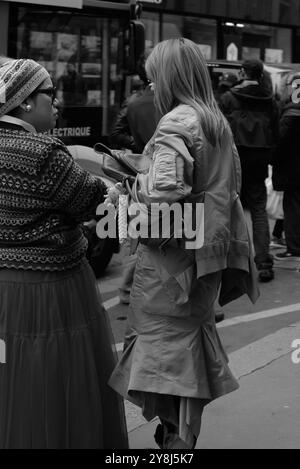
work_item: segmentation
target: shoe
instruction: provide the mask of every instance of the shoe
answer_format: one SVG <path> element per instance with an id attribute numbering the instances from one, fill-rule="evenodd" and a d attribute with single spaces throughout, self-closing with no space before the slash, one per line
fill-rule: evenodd
<path id="1" fill-rule="evenodd" d="M 194 441 L 192 446 L 189 445 L 179 437 L 179 435 L 175 433 L 169 433 L 165 444 L 164 449 L 172 449 L 170 450 L 177 449 L 183 449 L 187 450 L 190 449 L 194 449 L 196 445 L 196 439 L 194 436 Z"/>
<path id="2" fill-rule="evenodd" d="M 265 269 L 259 270 L 259 276 L 258 274 L 259 281 L 265 283 L 270 281 L 274 279 L 274 272 L 272 268 L 267 268 L 269 269 Z"/>
<path id="3" fill-rule="evenodd" d="M 186 442 L 179 438 L 178 434 L 173 432 L 169 432 L 166 426 L 162 424 L 158 424 L 154 436 L 155 441 L 160 449 L 194 449 L 196 445 L 197 439 L 196 437 L 193 437 L 193 445 L 189 446 Z"/>
<path id="4" fill-rule="evenodd" d="M 158 425 L 154 434 L 154 437 L 155 441 L 161 450 L 162 448 L 163 450 L 164 436 L 164 427 L 162 424 L 158 424 Z"/>
<path id="5" fill-rule="evenodd" d="M 289 260 L 300 261 L 300 256 L 295 255 L 287 251 L 283 252 L 282 252 L 275 254 L 274 255 L 274 259 L 281 261 L 285 260 Z"/>
<path id="6" fill-rule="evenodd" d="M 215 316 L 215 322 L 216 324 L 224 320 L 225 316 L 223 313 L 216 313 Z"/>
<path id="7" fill-rule="evenodd" d="M 277 248 L 286 247 L 286 243 L 285 239 L 281 238 L 280 238 L 273 236 L 270 243 L 270 247 L 273 248 Z"/>

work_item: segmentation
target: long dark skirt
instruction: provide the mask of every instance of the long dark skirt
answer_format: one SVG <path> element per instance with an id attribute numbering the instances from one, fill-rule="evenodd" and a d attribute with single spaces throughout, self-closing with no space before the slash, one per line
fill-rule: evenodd
<path id="1" fill-rule="evenodd" d="M 115 357 L 112 334 L 107 314 L 101 304 L 101 299 L 95 287 L 95 276 L 85 260 L 78 268 L 63 272 L 34 272 L 4 269 L 0 270 L 0 337 L 2 349 L 2 362 L 4 361 L 3 347 L 5 346 L 6 356 L 5 362 L 0 364 L 0 448 L 96 448 L 119 449 L 128 447 L 126 426 L 123 402 L 107 383 L 115 364 Z"/>

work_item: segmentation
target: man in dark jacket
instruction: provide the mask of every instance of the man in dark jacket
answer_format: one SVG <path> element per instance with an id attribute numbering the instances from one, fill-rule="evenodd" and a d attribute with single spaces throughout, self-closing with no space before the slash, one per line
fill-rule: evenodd
<path id="1" fill-rule="evenodd" d="M 141 154 L 146 144 L 153 135 L 157 124 L 157 119 L 156 110 L 154 104 L 154 94 L 149 85 L 145 69 L 145 57 L 144 53 L 139 59 L 137 66 L 137 72 L 143 84 L 142 89 L 133 94 L 127 99 L 120 112 L 110 136 L 110 140 L 113 145 L 122 148 L 128 148 L 134 153 Z M 129 240 L 126 240 L 122 248 L 123 258 L 123 274 L 119 292 L 120 303 L 129 304 L 130 298 L 130 294 L 136 262 L 136 255 L 130 255 L 131 248 Z"/>
<path id="2" fill-rule="evenodd" d="M 284 226 L 287 251 L 278 253 L 274 256 L 276 260 L 300 260 L 300 157 L 299 153 L 300 149 L 300 103 L 293 102 L 293 89 L 292 85 L 295 79 L 300 79 L 300 74 L 293 74 L 289 79 L 286 86 L 291 88 L 288 92 L 289 96 L 288 102 L 284 104 L 281 115 L 279 129 L 279 140 L 278 145 L 274 154 L 273 165 L 273 186 L 275 190 L 284 191 L 283 205 L 284 213 Z"/>
<path id="3" fill-rule="evenodd" d="M 129 125 L 138 153 L 142 153 L 145 146 L 152 136 L 156 128 L 157 121 L 156 116 L 156 111 L 154 105 L 154 94 L 148 84 L 142 92 L 128 103 L 127 116 Z"/>
<path id="4" fill-rule="evenodd" d="M 277 106 L 271 90 L 264 86 L 263 79 L 263 63 L 258 60 L 249 60 L 242 63 L 242 81 L 222 96 L 220 105 L 231 126 L 240 157 L 242 170 L 242 184 L 241 199 L 244 207 L 250 210 L 253 227 L 253 239 L 255 251 L 255 259 L 260 281 L 265 282 L 274 279 L 273 259 L 269 252 L 270 234 L 266 206 L 267 196 L 265 184 L 265 179 L 268 175 L 268 165 L 271 161 L 272 150 L 276 142 L 277 136 L 278 117 Z"/>
<path id="5" fill-rule="evenodd" d="M 156 128 L 157 122 L 157 117 L 154 102 L 154 94 L 149 85 L 145 70 L 145 57 L 143 54 L 138 61 L 137 70 L 142 84 L 142 87 L 126 99 L 117 118 L 113 128 L 110 134 L 110 141 L 114 147 L 123 148 L 128 148 L 134 153 L 141 154 L 145 146 L 152 136 Z"/>

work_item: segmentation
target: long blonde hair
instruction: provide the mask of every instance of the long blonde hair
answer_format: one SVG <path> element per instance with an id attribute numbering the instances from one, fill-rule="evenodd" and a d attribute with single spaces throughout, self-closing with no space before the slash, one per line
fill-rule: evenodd
<path id="1" fill-rule="evenodd" d="M 160 113 L 164 115 L 180 104 L 186 104 L 192 106 L 197 112 L 204 134 L 209 142 L 214 146 L 219 142 L 226 125 L 226 121 L 218 106 L 214 97 L 210 77 L 206 63 L 198 45 L 192 41 L 185 38 L 177 38 L 164 41 L 157 44 L 147 59 L 145 67 L 148 78 L 154 83 L 155 103 Z"/>

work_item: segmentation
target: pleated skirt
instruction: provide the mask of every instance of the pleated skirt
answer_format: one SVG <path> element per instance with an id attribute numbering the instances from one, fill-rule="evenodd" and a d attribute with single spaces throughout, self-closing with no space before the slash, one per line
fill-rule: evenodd
<path id="1" fill-rule="evenodd" d="M 88 263 L 84 260 L 81 265 L 74 269 L 62 272 L 40 272 L 4 269 L 0 270 L 0 336 L 2 355 L 0 362 L 0 448 L 43 448 L 61 449 L 88 448 L 122 449 L 128 447 L 127 433 L 123 401 L 108 385 L 108 380 L 116 362 L 113 338 L 107 314 L 102 305 L 100 295 L 97 289 L 94 275 Z"/>

